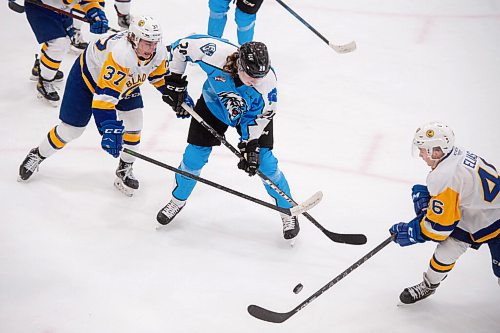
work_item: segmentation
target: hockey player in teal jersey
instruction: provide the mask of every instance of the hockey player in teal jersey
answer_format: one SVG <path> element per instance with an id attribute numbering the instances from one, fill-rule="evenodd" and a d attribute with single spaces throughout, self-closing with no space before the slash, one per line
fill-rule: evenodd
<path id="1" fill-rule="evenodd" d="M 263 0 L 236 0 L 235 17 L 235 21 L 237 25 L 237 34 L 238 42 L 240 45 L 253 40 L 257 12 L 261 7 Z M 227 20 L 227 14 L 231 0 L 209 0 L 209 7 L 210 11 L 208 25 L 208 34 L 215 37 L 222 37 Z"/>
<path id="2" fill-rule="evenodd" d="M 404 289 L 399 298 L 405 304 L 414 303 L 433 294 L 441 282 L 453 268 L 459 257 L 469 248 L 477 249 L 483 244 L 488 244 L 491 254 L 493 272 L 500 282 L 500 179 L 496 167 L 475 154 L 454 145 L 455 137 L 453 131 L 446 125 L 435 121 L 422 126 L 416 131 L 413 143 L 420 156 L 431 169 L 427 179 L 427 186 L 415 185 L 412 189 L 412 197 L 417 217 L 408 223 L 397 223 L 390 228 L 390 232 L 395 235 L 394 241 L 401 246 L 405 246 L 428 241 L 434 241 L 438 243 L 422 282 L 414 286 Z"/>
<path id="3" fill-rule="evenodd" d="M 229 126 L 235 127 L 240 135 L 239 149 L 246 159 L 239 162 L 237 167 L 254 176 L 258 169 L 268 177 L 284 192 L 291 198 L 288 182 L 278 166 L 278 160 L 273 154 L 273 137 L 272 120 L 276 112 L 278 99 L 276 85 L 276 75 L 271 66 L 266 44 L 258 42 L 245 43 L 239 48 L 225 40 L 204 35 L 194 35 L 179 40 L 171 45 L 170 75 L 165 78 L 167 89 L 164 99 L 176 112 L 179 117 L 186 117 L 190 115 L 180 106 L 184 99 L 187 82 L 184 72 L 188 61 L 197 64 L 207 73 L 207 78 L 203 86 L 202 93 L 194 109 L 204 120 L 220 134 L 224 135 Z M 220 141 L 196 121 L 192 118 L 189 130 L 186 148 L 179 168 L 196 175 L 200 175 L 202 168 L 208 161 L 213 146 L 220 145 Z M 158 214 L 157 219 L 160 224 L 169 224 L 184 206 L 197 181 L 176 174 L 176 184 L 172 193 L 173 198 Z M 300 230 L 297 217 L 282 215 L 284 239 L 294 238 Z M 264 183 L 267 191 L 274 199 L 279 207 L 290 208 L 291 204 Z"/>

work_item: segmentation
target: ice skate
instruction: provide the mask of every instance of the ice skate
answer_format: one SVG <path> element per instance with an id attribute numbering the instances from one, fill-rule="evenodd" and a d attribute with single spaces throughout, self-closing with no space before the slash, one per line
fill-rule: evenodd
<path id="1" fill-rule="evenodd" d="M 19 170 L 19 174 L 18 181 L 26 181 L 32 176 L 35 171 L 38 171 L 39 165 L 45 158 L 40 155 L 38 147 L 30 150 L 29 154 L 25 158 L 20 166 Z"/>
<path id="2" fill-rule="evenodd" d="M 74 52 L 79 53 L 86 49 L 89 44 L 88 42 L 85 42 L 79 29 L 74 29 L 75 33 L 72 37 L 70 37 L 71 44 L 71 48 Z"/>
<path id="3" fill-rule="evenodd" d="M 54 107 L 58 107 L 60 102 L 60 98 L 54 86 L 52 81 L 45 80 L 42 76 L 39 76 L 38 82 L 37 84 L 38 98 L 47 101 L 50 105 Z"/>
<path id="4" fill-rule="evenodd" d="M 166 225 L 172 221 L 175 217 L 182 209 L 185 205 L 185 201 L 181 201 L 174 198 L 172 198 L 169 203 L 160 210 L 157 215 L 157 221 L 162 225 Z"/>
<path id="5" fill-rule="evenodd" d="M 414 286 L 406 288 L 403 291 L 400 295 L 400 301 L 404 304 L 412 304 L 428 297 L 435 293 L 435 291 L 439 284 L 431 284 L 428 279 L 424 272 L 422 282 Z"/>
<path id="6" fill-rule="evenodd" d="M 280 214 L 281 216 L 282 221 L 283 225 L 283 233 L 284 239 L 289 240 L 291 240 L 297 236 L 300 230 L 300 228 L 297 216 L 291 216 L 284 214 Z M 291 242 L 291 246 L 293 246 L 293 242 Z"/>
<path id="7" fill-rule="evenodd" d="M 40 59 L 38 58 L 38 54 L 35 54 L 35 62 L 33 66 L 30 78 L 30 80 L 34 81 L 38 81 L 39 80 L 40 70 Z M 58 82 L 63 81 L 64 77 L 64 73 L 62 71 L 58 70 L 53 81 Z"/>
<path id="8" fill-rule="evenodd" d="M 139 181 L 134 177 L 133 172 L 132 163 L 127 163 L 120 159 L 119 165 L 116 171 L 116 178 L 114 182 L 114 186 L 122 193 L 129 197 L 133 196 L 134 191 L 139 188 Z"/>
<path id="9" fill-rule="evenodd" d="M 118 24 L 121 28 L 128 29 L 130 25 L 130 18 L 131 20 L 130 14 L 124 14 L 120 13 L 116 5 L 114 6 L 117 13 L 117 18 Z"/>

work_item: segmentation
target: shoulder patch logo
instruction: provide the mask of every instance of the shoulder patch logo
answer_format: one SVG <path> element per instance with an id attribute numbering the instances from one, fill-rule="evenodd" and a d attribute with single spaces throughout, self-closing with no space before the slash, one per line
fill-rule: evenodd
<path id="1" fill-rule="evenodd" d="M 223 76 L 217 76 L 213 79 L 216 81 L 221 82 L 226 82 L 226 78 Z"/>
<path id="2" fill-rule="evenodd" d="M 229 118 L 232 121 L 240 117 L 243 113 L 247 111 L 247 103 L 245 99 L 241 96 L 233 92 L 222 92 L 218 94 L 219 98 L 228 112 Z"/>
<path id="3" fill-rule="evenodd" d="M 277 102 L 277 90 L 276 88 L 272 88 L 274 89 L 272 90 L 268 93 L 267 99 L 268 97 L 269 104 L 272 104 L 273 102 Z"/>
<path id="4" fill-rule="evenodd" d="M 208 56 L 212 56 L 215 53 L 216 49 L 216 44 L 214 43 L 208 43 L 199 48 L 201 51 Z"/>

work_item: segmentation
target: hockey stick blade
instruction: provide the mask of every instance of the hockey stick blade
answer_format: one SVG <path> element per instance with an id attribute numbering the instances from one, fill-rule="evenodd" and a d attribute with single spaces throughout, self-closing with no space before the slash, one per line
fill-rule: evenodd
<path id="1" fill-rule="evenodd" d="M 336 233 L 326 230 L 325 229 L 324 234 L 333 241 L 339 243 L 349 244 L 354 245 L 362 245 L 367 243 L 367 237 L 363 234 L 344 234 Z"/>
<path id="2" fill-rule="evenodd" d="M 337 45 L 330 42 L 329 45 L 332 49 L 333 49 L 338 53 L 342 54 L 351 52 L 355 50 L 356 50 L 357 46 L 354 40 L 352 42 L 342 45 Z"/>
<path id="3" fill-rule="evenodd" d="M 282 323 L 304 308 L 341 280 L 347 276 L 353 271 L 359 267 L 394 240 L 395 235 L 391 234 L 390 236 L 342 272 L 302 302 L 289 312 L 281 313 L 272 311 L 253 304 L 248 306 L 247 309 L 248 313 L 254 317 L 261 320 L 274 323 Z"/>
<path id="4" fill-rule="evenodd" d="M 293 311 L 285 313 L 281 313 L 275 312 L 268 310 L 256 305 L 250 305 L 246 308 L 249 313 L 249 314 L 258 319 L 269 322 L 276 323 L 281 323 L 291 317 L 294 313 Z"/>
<path id="5" fill-rule="evenodd" d="M 25 10 L 24 6 L 17 3 L 13 1 L 9 1 L 8 6 L 10 9 L 18 13 L 24 13 L 25 11 Z"/>
<path id="6" fill-rule="evenodd" d="M 322 200 L 323 194 L 321 191 L 319 191 L 315 193 L 315 194 L 305 201 L 291 208 L 290 209 L 290 214 L 291 216 L 295 216 L 300 215 L 309 210 L 315 206 Z"/>

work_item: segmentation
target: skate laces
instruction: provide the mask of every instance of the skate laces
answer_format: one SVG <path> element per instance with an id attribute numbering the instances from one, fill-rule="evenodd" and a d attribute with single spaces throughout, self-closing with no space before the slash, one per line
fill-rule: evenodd
<path id="1" fill-rule="evenodd" d="M 24 168 L 29 171 L 31 172 L 38 171 L 39 165 L 41 163 L 42 159 L 37 153 L 33 153 L 31 151 L 28 155 L 28 161 L 24 164 Z"/>
<path id="2" fill-rule="evenodd" d="M 285 231 L 292 230 L 294 229 L 297 222 L 297 217 L 295 216 L 282 215 L 283 229 Z"/>
<path id="3" fill-rule="evenodd" d="M 162 209 L 162 213 L 168 217 L 170 218 L 170 217 L 174 216 L 180 211 L 183 206 L 180 206 L 175 203 L 176 202 L 171 201 Z"/>
<path id="4" fill-rule="evenodd" d="M 56 92 L 56 90 L 52 82 L 42 79 L 41 82 L 45 91 L 49 94 L 52 93 Z"/>
<path id="5" fill-rule="evenodd" d="M 117 172 L 121 177 L 119 178 L 122 178 L 124 180 L 128 178 L 133 180 L 137 180 L 136 179 L 133 174 L 133 172 L 132 163 L 122 163 L 124 164 L 119 166 L 122 167 L 118 169 Z"/>

